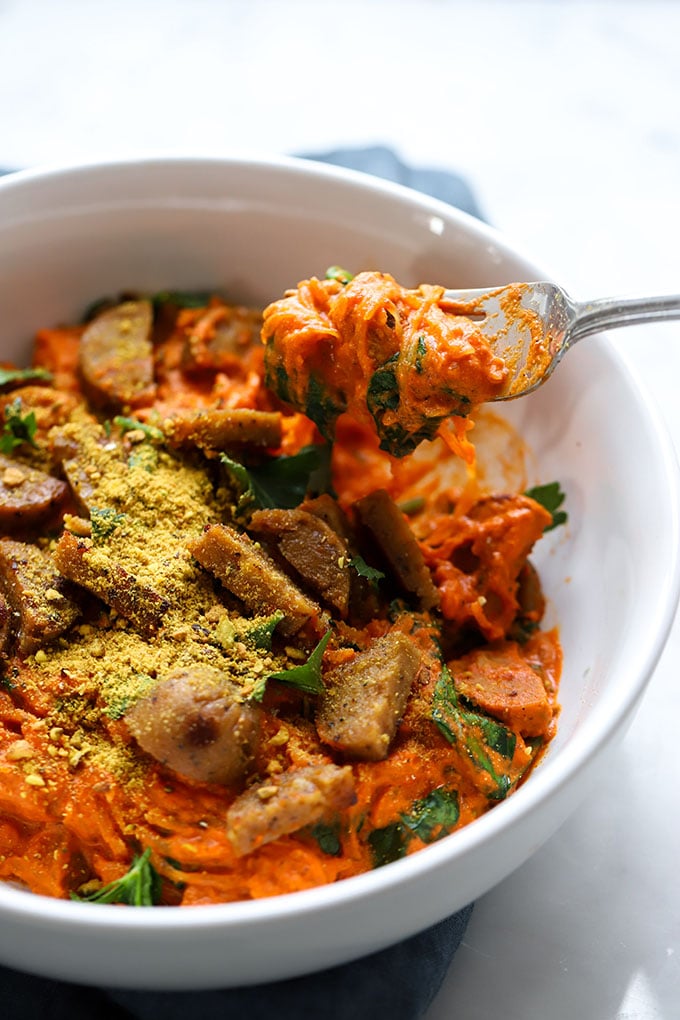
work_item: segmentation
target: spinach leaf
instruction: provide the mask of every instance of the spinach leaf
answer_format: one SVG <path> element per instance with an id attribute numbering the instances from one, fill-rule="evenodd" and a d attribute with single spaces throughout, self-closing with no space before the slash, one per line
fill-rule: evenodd
<path id="1" fill-rule="evenodd" d="M 483 715 L 465 710 L 461 707 L 453 682 L 445 665 L 435 687 L 431 716 L 443 736 L 453 745 L 458 744 L 465 752 L 474 766 L 488 774 L 494 784 L 487 796 L 491 800 L 504 799 L 514 784 L 509 775 L 498 771 L 488 752 L 492 751 L 511 761 L 514 754 L 516 743 L 516 735 L 505 726 Z"/>
<path id="2" fill-rule="evenodd" d="M 524 494 L 539 503 L 552 515 L 552 522 L 543 531 L 547 532 L 567 522 L 568 516 L 566 512 L 559 509 L 566 498 L 558 480 L 528 489 Z"/>
<path id="3" fill-rule="evenodd" d="M 106 904 L 118 903 L 133 906 L 153 906 L 160 902 L 161 884 L 160 878 L 150 861 L 151 850 L 147 849 L 141 856 L 135 857 L 129 871 L 119 879 L 105 885 L 95 892 L 81 896 L 71 892 L 71 899 L 83 902 Z"/>
<path id="4" fill-rule="evenodd" d="M 314 376 L 310 375 L 305 398 L 305 414 L 315 423 L 321 434 L 328 441 L 332 440 L 337 419 L 346 408 L 346 403 L 333 397 L 325 391 L 321 382 Z"/>
<path id="5" fill-rule="evenodd" d="M 400 401 L 396 369 L 400 358 L 398 352 L 374 372 L 368 384 L 366 400 L 368 410 L 374 421 L 380 442 L 380 448 L 397 457 L 402 457 L 410 453 L 424 440 L 432 440 L 443 421 L 443 417 L 422 418 L 420 427 L 415 431 L 409 433 L 398 420 L 386 423 L 387 412 L 398 412 Z"/>
<path id="6" fill-rule="evenodd" d="M 257 508 L 276 508 L 291 509 L 297 507 L 307 495 L 328 491 L 330 484 L 330 445 L 309 445 L 293 455 L 274 458 L 255 467 L 246 467 L 222 453 L 220 459 L 240 492 L 237 505 L 237 513 L 242 514 Z"/>
<path id="7" fill-rule="evenodd" d="M 373 868 L 378 868 L 404 857 L 407 851 L 408 839 L 404 826 L 401 822 L 395 822 L 373 830 L 368 837 L 368 842 L 370 849 Z"/>
<path id="8" fill-rule="evenodd" d="M 417 337 L 417 344 L 416 355 L 414 365 L 415 371 L 421 375 L 424 369 L 423 362 L 425 356 L 427 352 L 426 340 L 424 334 Z"/>
<path id="9" fill-rule="evenodd" d="M 0 452 L 7 455 L 12 454 L 16 447 L 26 443 L 35 448 L 37 445 L 34 439 L 37 428 L 35 413 L 31 411 L 25 415 L 22 414 L 23 406 L 20 398 L 17 398 L 5 407 L 4 414 L 5 419 L 3 429 L 0 435 Z"/>
<path id="10" fill-rule="evenodd" d="M 424 843 L 429 844 L 449 834 L 455 827 L 459 818 L 458 794 L 456 790 L 438 786 L 423 798 L 414 802 L 409 813 L 400 815 L 398 820 L 371 832 L 368 837 L 373 867 L 379 867 L 406 856 L 410 839 L 417 837 Z"/>
<path id="11" fill-rule="evenodd" d="M 414 803 L 410 814 L 401 816 L 405 826 L 426 844 L 439 839 L 450 833 L 457 823 L 459 816 L 458 796 L 457 791 L 443 787 L 433 789 L 425 798 Z"/>
<path id="12" fill-rule="evenodd" d="M 339 822 L 331 823 L 319 822 L 310 828 L 310 834 L 316 841 L 323 853 L 329 856 L 340 856 L 342 852 L 342 845 L 340 839 L 340 827 Z"/>

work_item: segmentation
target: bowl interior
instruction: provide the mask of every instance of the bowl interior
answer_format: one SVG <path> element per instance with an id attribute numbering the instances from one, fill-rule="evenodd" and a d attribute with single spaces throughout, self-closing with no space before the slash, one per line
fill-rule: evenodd
<path id="1" fill-rule="evenodd" d="M 336 887 L 266 903 L 229 905 L 130 919 L 130 913 L 47 901 L 0 887 L 0 911 L 14 924 L 15 948 L 0 951 L 3 961 L 24 967 L 23 947 L 46 935 L 41 972 L 83 981 L 82 964 L 70 962 L 74 949 L 87 955 L 89 980 L 163 987 L 200 987 L 287 976 L 335 963 L 404 937 L 466 904 L 516 867 L 557 827 L 588 786 L 602 751 L 623 731 L 642 694 L 670 627 L 678 590 L 676 466 L 662 427 L 631 374 L 603 338 L 593 338 L 571 352 L 550 382 L 531 397 L 504 405 L 502 411 L 527 441 L 531 454 L 531 483 L 559 480 L 567 495 L 568 525 L 543 542 L 535 557 L 550 603 L 550 618 L 559 625 L 564 651 L 560 730 L 544 761 L 521 790 L 472 826 L 411 858 Z M 493 231 L 442 204 L 349 172 L 290 160 L 175 160 L 113 164 L 17 175 L 0 183 L 0 358 L 25 362 L 32 335 L 39 327 L 76 320 L 94 298 L 128 289 L 215 288 L 244 303 L 264 304 L 306 276 L 322 274 L 328 265 L 385 270 L 407 285 L 428 282 L 477 287 L 543 275 Z M 228 959 L 223 946 L 208 951 L 208 934 L 226 938 L 237 933 Z M 333 933 L 311 921 L 332 907 L 338 920 Z M 183 962 L 188 928 L 204 954 Z M 258 940 L 257 967 L 248 964 L 251 935 Z M 95 928 L 102 941 L 97 952 L 88 946 L 87 932 Z M 437 886 L 442 875 L 449 875 L 446 897 Z M 134 963 L 144 939 L 145 964 Z M 280 934 L 285 922 L 288 944 L 282 952 Z M 65 938 L 61 950 L 54 947 L 55 931 Z"/>

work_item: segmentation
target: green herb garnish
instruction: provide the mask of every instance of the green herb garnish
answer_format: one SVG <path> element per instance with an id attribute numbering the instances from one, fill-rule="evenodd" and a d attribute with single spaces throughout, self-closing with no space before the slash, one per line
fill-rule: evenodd
<path id="1" fill-rule="evenodd" d="M 135 431 L 142 432 L 147 439 L 159 442 L 164 442 L 164 434 L 161 429 L 138 420 L 134 418 L 123 416 L 115 416 L 112 422 L 124 432 Z"/>
<path id="2" fill-rule="evenodd" d="M 44 382 L 48 382 L 52 381 L 53 377 L 52 373 L 43 368 L 12 369 L 0 368 L 0 389 L 13 386 L 27 382 L 32 382 L 37 381 Z"/>
<path id="3" fill-rule="evenodd" d="M 269 674 L 268 679 L 274 679 L 294 687 L 307 694 L 321 694 L 324 690 L 321 668 L 324 653 L 331 636 L 330 629 L 321 639 L 309 657 L 306 663 L 283 670 Z"/>
<path id="4" fill-rule="evenodd" d="M 3 429 L 0 435 L 0 452 L 9 456 L 19 446 L 26 443 L 35 448 L 37 445 L 34 439 L 37 428 L 36 414 L 32 411 L 25 415 L 22 414 L 22 403 L 20 397 L 16 399 L 6 406 L 4 412 L 5 419 Z"/>
<path id="5" fill-rule="evenodd" d="M 371 567 L 360 555 L 355 555 L 349 562 L 349 566 L 355 569 L 358 575 L 367 579 L 373 587 L 377 588 L 379 581 L 385 578 L 385 573 L 376 568 Z"/>
<path id="6" fill-rule="evenodd" d="M 407 516 L 411 516 L 420 512 L 425 507 L 425 501 L 424 497 L 413 497 L 412 499 L 404 500 L 398 504 L 398 508 Z"/>
<path id="7" fill-rule="evenodd" d="M 565 494 L 562 490 L 558 481 L 536 486 L 526 491 L 525 495 L 533 499 L 545 508 L 552 516 L 552 521 L 543 531 L 547 532 L 567 522 L 568 516 L 566 512 L 559 509 L 565 501 Z"/>
<path id="8" fill-rule="evenodd" d="M 304 447 L 297 454 L 273 458 L 255 467 L 247 467 L 224 454 L 220 458 L 240 492 L 237 505 L 237 514 L 241 515 L 258 508 L 274 508 L 291 509 L 297 507 L 307 495 L 328 491 L 330 484 L 330 446 L 324 444 Z"/>
<path id="9" fill-rule="evenodd" d="M 105 885 L 94 892 L 81 896 L 71 892 L 71 899 L 83 902 L 105 904 L 126 904 L 132 906 L 153 906 L 160 902 L 161 884 L 160 878 L 150 861 L 151 850 L 147 849 L 141 856 L 135 857 L 131 866 L 127 873 L 119 879 Z"/>
<path id="10" fill-rule="evenodd" d="M 236 641 L 240 641 L 251 648 L 267 651 L 271 651 L 273 634 L 278 623 L 284 618 L 285 614 L 280 610 L 276 610 L 273 614 L 256 618 L 252 620 L 240 620 L 235 622 L 228 617 L 223 617 L 219 622 L 212 633 L 211 643 L 216 643 L 223 648 L 228 648 Z"/>
<path id="11" fill-rule="evenodd" d="M 273 634 L 279 622 L 285 618 L 284 612 L 277 609 L 274 613 L 267 617 L 262 617 L 249 622 L 249 626 L 244 629 L 240 635 L 241 640 L 248 646 L 253 648 L 267 651 L 271 650 Z"/>

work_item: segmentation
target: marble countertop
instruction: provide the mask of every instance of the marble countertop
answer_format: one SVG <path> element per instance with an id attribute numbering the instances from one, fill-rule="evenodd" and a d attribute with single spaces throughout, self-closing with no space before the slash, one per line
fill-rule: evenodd
<path id="1" fill-rule="evenodd" d="M 485 215 L 576 297 L 680 292 L 680 5 L 668 0 L 603 2 L 570 0 L 346 0 L 340 5 L 314 0 L 119 0 L 114 9 L 82 0 L 0 0 L 0 166 L 13 167 L 129 153 L 301 152 L 368 144 L 389 145 L 406 161 L 458 171 L 469 179 Z M 581 808 L 531 860 L 478 902 L 463 945 L 426 1020 L 534 1020 L 673 1020 L 680 1015 L 680 816 L 677 810 L 680 770 L 674 719 L 680 717 L 680 626 L 676 624 L 638 716 Z M 612 336 L 656 402 L 676 443 L 680 446 L 680 324 L 620 330 Z"/>

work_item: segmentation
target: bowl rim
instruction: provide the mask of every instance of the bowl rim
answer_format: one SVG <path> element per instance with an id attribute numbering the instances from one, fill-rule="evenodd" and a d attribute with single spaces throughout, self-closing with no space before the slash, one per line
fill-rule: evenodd
<path id="1" fill-rule="evenodd" d="M 661 417 L 622 354 L 600 335 L 589 342 L 597 343 L 622 372 L 655 439 L 659 473 L 668 482 L 666 508 L 669 530 L 665 573 L 655 593 L 654 627 L 646 631 L 646 644 L 627 666 L 618 697 L 607 699 L 607 726 L 602 725 L 603 704 L 583 722 L 577 746 L 571 743 L 560 749 L 559 760 L 540 762 L 529 781 L 493 809 L 445 839 L 403 859 L 370 872 L 311 889 L 256 900 L 193 906 L 191 910 L 181 907 L 166 907 L 158 911 L 112 911 L 109 906 L 55 899 L 0 883 L 0 912 L 8 917 L 66 928 L 106 929 L 125 933 L 175 930 L 185 934 L 194 929 L 245 927 L 278 918 L 302 917 L 383 894 L 432 870 L 454 864 L 456 859 L 493 841 L 500 831 L 515 827 L 559 789 L 570 783 L 589 761 L 600 754 L 634 713 L 667 641 L 680 596 L 680 475 L 675 450 Z M 398 183 L 355 170 L 297 156 L 236 153 L 226 156 L 199 156 L 170 153 L 48 164 L 12 172 L 0 178 L 0 205 L 13 193 L 48 182 L 70 181 L 81 175 L 110 173 L 122 168 L 141 169 L 147 174 L 159 166 L 187 170 L 203 167 L 224 167 L 308 175 L 398 200 L 444 219 L 493 244 L 499 251 L 534 268 L 533 260 L 495 228 L 464 211 Z"/>

